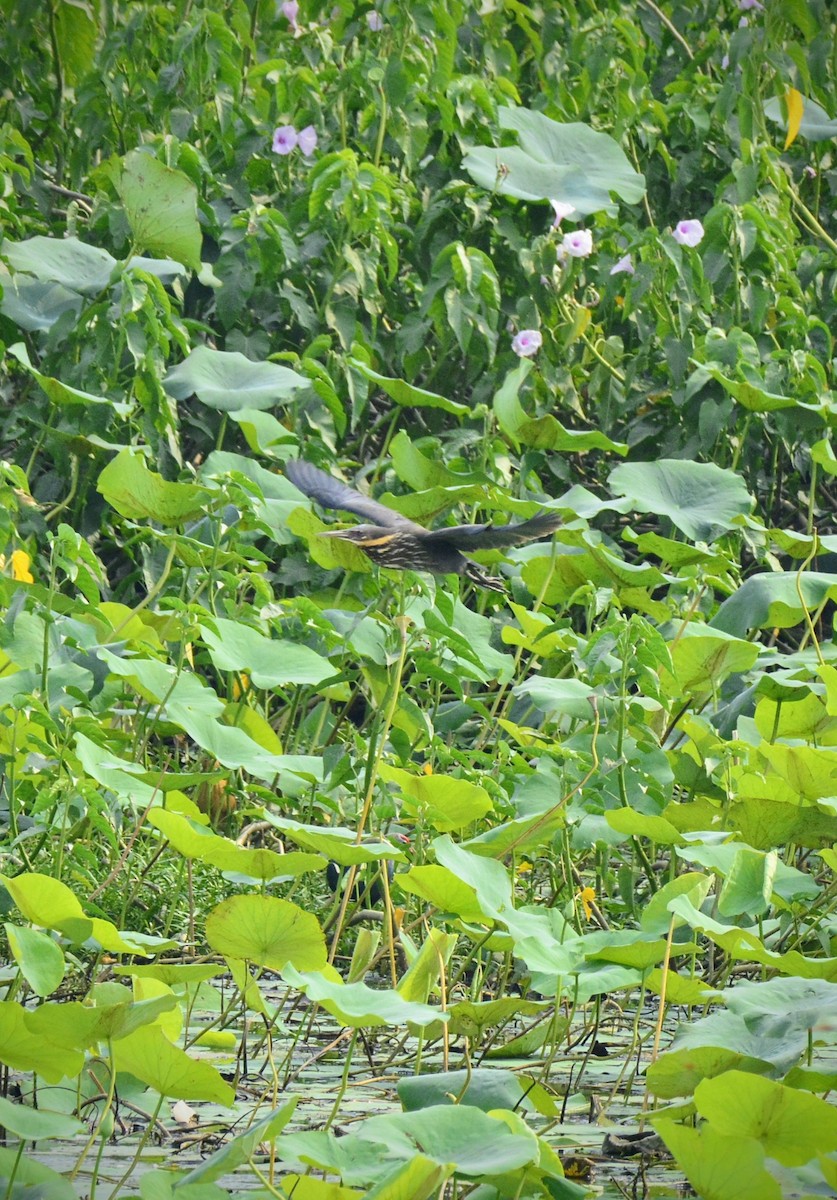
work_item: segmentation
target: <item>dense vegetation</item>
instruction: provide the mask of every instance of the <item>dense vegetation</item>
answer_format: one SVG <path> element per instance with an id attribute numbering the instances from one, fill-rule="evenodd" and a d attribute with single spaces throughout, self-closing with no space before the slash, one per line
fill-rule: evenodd
<path id="1" fill-rule="evenodd" d="M 837 39 L 827 0 L 570 0 L 562 4 L 233 0 L 49 0 L 42 5 L 3 2 L 0 488 L 0 732 L 4 958 L 0 1020 L 6 1196 L 140 1195 L 146 1200 L 217 1200 L 243 1187 L 298 1200 L 613 1196 L 683 1174 L 705 1200 L 837 1194 L 836 956 L 837 726 L 835 394 Z M 564 517 L 554 538 L 476 556 L 506 594 L 458 578 L 377 570 L 356 546 L 317 534 L 346 515 L 322 512 L 283 475 L 301 456 L 423 525 L 524 520 L 549 505 Z M 171 1157 L 173 1131 L 197 1120 L 222 1147 L 199 1165 Z M 385 1080 L 365 1109 L 350 1085 Z M 319 1059 L 337 1068 L 319 1108 Z M 150 1170 L 146 1151 L 165 1137 L 167 1162 Z M 625 1172 L 626 1133 L 643 1156 Z"/>

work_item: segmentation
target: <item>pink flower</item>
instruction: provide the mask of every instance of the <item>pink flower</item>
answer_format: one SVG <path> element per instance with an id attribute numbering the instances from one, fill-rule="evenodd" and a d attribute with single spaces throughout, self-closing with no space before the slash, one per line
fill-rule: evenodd
<path id="1" fill-rule="evenodd" d="M 805 165 L 803 169 L 803 173 L 806 178 L 812 179 L 816 178 L 817 174 L 816 170 L 813 166 L 809 165 Z"/>
<path id="2" fill-rule="evenodd" d="M 366 19 L 368 27 L 372 32 L 380 32 L 384 25 L 381 15 L 377 11 L 373 10 L 366 13 Z"/>
<path id="3" fill-rule="evenodd" d="M 721 66 L 722 70 L 726 70 L 729 68 L 730 62 L 729 54 L 724 54 L 724 55 L 721 61 Z"/>
<path id="4" fill-rule="evenodd" d="M 298 0 L 284 0 L 281 6 L 281 12 L 289 22 L 295 32 L 299 27 L 297 17 L 298 19 L 299 7 Z"/>
<path id="5" fill-rule="evenodd" d="M 588 257 L 592 252 L 593 244 L 591 232 L 583 228 L 564 235 L 562 245 L 565 253 L 571 257 L 578 258 Z"/>
<path id="6" fill-rule="evenodd" d="M 626 254 L 615 263 L 608 272 L 612 276 L 624 273 L 632 275 L 636 272 L 630 254 Z"/>
<path id="7" fill-rule="evenodd" d="M 697 219 L 688 219 L 679 221 L 673 232 L 673 236 L 675 241 L 682 245 L 690 247 L 694 247 L 698 245 L 704 236 L 704 229 L 702 223 Z"/>
<path id="8" fill-rule="evenodd" d="M 542 334 L 537 330 L 521 330 L 512 341 L 512 350 L 520 357 L 525 358 L 534 356 L 540 348 L 542 344 Z"/>
<path id="9" fill-rule="evenodd" d="M 273 152 L 282 155 L 287 155 L 291 153 L 297 144 L 298 136 L 295 129 L 291 124 L 277 128 L 274 132 L 272 146 Z"/>
<path id="10" fill-rule="evenodd" d="M 310 157 L 314 152 L 317 147 L 318 141 L 318 135 L 312 124 L 300 130 L 297 136 L 297 144 L 305 157 Z"/>
<path id="11" fill-rule="evenodd" d="M 755 10 L 764 11 L 764 5 L 758 0 L 738 0 L 738 8 L 744 11 Z"/>
<path id="12" fill-rule="evenodd" d="M 552 224 L 552 228 L 558 228 L 562 220 L 576 211 L 575 206 L 558 200 L 549 200 L 554 210 L 555 216 Z"/>

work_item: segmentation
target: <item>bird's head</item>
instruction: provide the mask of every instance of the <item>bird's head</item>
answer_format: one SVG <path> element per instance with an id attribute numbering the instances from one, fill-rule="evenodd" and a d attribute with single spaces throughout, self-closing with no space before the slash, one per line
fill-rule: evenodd
<path id="1" fill-rule="evenodd" d="M 369 524 L 362 524 L 343 529 L 320 531 L 317 536 L 335 538 L 348 541 L 361 548 L 370 547 L 381 547 L 389 543 L 394 535 L 393 531 L 377 526 Z"/>

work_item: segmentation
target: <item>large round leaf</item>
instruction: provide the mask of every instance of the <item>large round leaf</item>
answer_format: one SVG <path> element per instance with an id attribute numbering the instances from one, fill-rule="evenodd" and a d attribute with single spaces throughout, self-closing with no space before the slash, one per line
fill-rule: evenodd
<path id="1" fill-rule="evenodd" d="M 143 456 L 126 447 L 108 463 L 99 476 L 96 490 L 123 516 L 131 520 L 153 520 L 165 526 L 176 526 L 204 515 L 211 495 L 207 489 L 188 482 L 175 482 L 166 480 L 158 473 L 149 469 Z"/>
<path id="2" fill-rule="evenodd" d="M 212 623 L 206 622 L 201 625 L 201 631 L 213 662 L 219 670 L 234 670 L 246 672 L 257 687 L 266 688 L 280 687 L 289 684 L 312 685 L 316 686 L 337 673 L 334 665 L 307 646 L 268 637 L 252 627 L 242 623 L 215 617 Z"/>
<path id="3" fill-rule="evenodd" d="M 134 150 L 125 156 L 115 182 L 136 244 L 144 250 L 175 259 L 196 271 L 201 269 L 201 233 L 197 215 L 197 188 L 185 174 L 168 166 L 140 150 Z"/>
<path id="4" fill-rule="evenodd" d="M 287 367 L 267 362 L 254 362 L 237 352 L 223 352 L 200 345 L 181 363 L 169 371 L 163 382 L 167 392 L 180 402 L 194 395 L 209 407 L 223 411 L 247 409 L 264 410 L 289 399 L 294 390 L 308 385 L 308 380 Z"/>
<path id="5" fill-rule="evenodd" d="M 316 918 L 292 903 L 266 895 L 239 895 L 231 898 L 216 906 L 206 919 L 206 938 L 214 950 L 230 958 L 240 959 L 279 971 L 289 962 L 301 970 L 317 970 L 326 964 L 326 947 L 322 930 Z"/>
<path id="6" fill-rule="evenodd" d="M 736 518 L 748 513 L 752 506 L 752 500 L 742 479 L 733 472 L 709 463 L 696 463 L 684 460 L 660 460 L 655 462 L 621 464 L 612 471 L 608 481 L 612 492 L 628 497 L 637 511 L 665 516 L 691 540 L 699 542 L 711 542 L 734 526 Z"/>
<path id="7" fill-rule="evenodd" d="M 579 217 L 600 211 L 613 214 L 617 210 L 610 193 L 615 193 L 628 203 L 639 203 L 645 192 L 645 178 L 635 171 L 619 145 L 607 134 L 595 131 L 584 123 L 559 123 L 539 113 L 523 108 L 500 108 L 499 117 L 501 128 L 517 132 L 520 146 L 474 147 L 464 157 L 463 166 L 480 185 L 491 191 L 528 200 L 559 200 L 573 205 Z"/>

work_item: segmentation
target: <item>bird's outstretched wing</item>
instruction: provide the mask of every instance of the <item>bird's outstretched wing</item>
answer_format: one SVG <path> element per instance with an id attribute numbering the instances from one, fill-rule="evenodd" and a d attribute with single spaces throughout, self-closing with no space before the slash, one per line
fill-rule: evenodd
<path id="1" fill-rule="evenodd" d="M 448 541 L 464 553 L 492 549 L 505 549 L 549 536 L 562 524 L 562 517 L 554 510 L 545 510 L 527 521 L 498 526 L 490 524 L 444 527 L 433 531 L 427 535 L 429 541 Z"/>
<path id="2" fill-rule="evenodd" d="M 285 466 L 285 475 L 301 492 L 318 502 L 322 507 L 350 512 L 381 526 L 397 529 L 425 532 L 424 528 L 411 521 L 389 508 L 358 492 L 304 460 L 288 460 Z"/>

